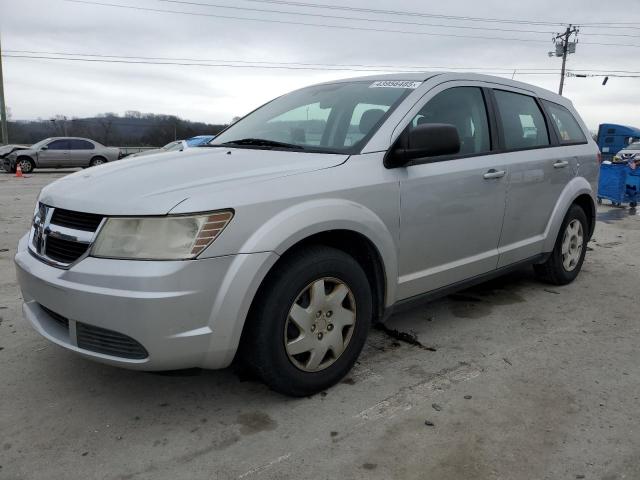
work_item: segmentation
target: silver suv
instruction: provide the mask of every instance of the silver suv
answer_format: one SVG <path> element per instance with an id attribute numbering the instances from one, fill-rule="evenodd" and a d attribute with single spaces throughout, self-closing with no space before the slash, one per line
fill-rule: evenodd
<path id="1" fill-rule="evenodd" d="M 598 174 L 597 147 L 569 101 L 544 89 L 506 79 L 472 74 L 418 73 L 335 81 L 298 90 L 267 103 L 224 131 L 208 146 L 179 153 L 125 160 L 68 176 L 42 189 L 30 232 L 21 239 L 15 260 L 27 318 L 44 337 L 89 359 L 133 369 L 164 370 L 192 367 L 224 368 L 236 358 L 249 365 L 273 389 L 294 396 L 308 395 L 335 384 L 351 369 L 365 343 L 370 324 L 386 319 L 396 308 L 455 290 L 530 263 L 544 280 L 562 286 L 578 276 L 595 222 L 595 188 Z"/>
<path id="2" fill-rule="evenodd" d="M 28 173 L 37 168 L 59 168 L 96 166 L 119 159 L 120 150 L 116 147 L 107 147 L 95 141 L 89 139 L 76 137 L 51 137 L 43 140 L 26 149 L 17 150 L 9 154 L 4 160 L 4 169 L 8 172 L 14 172 L 18 164 L 24 173 Z"/>

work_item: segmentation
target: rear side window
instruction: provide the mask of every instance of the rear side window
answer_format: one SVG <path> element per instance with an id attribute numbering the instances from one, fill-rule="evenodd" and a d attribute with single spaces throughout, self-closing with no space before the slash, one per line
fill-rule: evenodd
<path id="1" fill-rule="evenodd" d="M 526 95 L 500 90 L 494 90 L 504 137 L 505 146 L 506 150 L 516 150 L 541 147 L 550 145 L 549 136 L 543 115 L 534 98 Z"/>
<path id="2" fill-rule="evenodd" d="M 71 141 L 70 139 L 71 149 L 74 150 L 91 150 L 95 148 L 93 144 L 92 143 L 85 140 L 76 139 L 72 139 Z"/>
<path id="3" fill-rule="evenodd" d="M 55 140 L 47 145 L 48 150 L 68 150 L 70 149 L 69 140 Z"/>
<path id="4" fill-rule="evenodd" d="M 586 143 L 586 138 L 578 123 L 571 113 L 565 107 L 545 100 L 543 101 L 545 108 L 553 120 L 557 128 L 559 135 L 560 143 Z"/>
<path id="5" fill-rule="evenodd" d="M 427 102 L 413 119 L 411 124 L 412 128 L 425 123 L 442 123 L 456 126 L 461 143 L 460 154 L 465 155 L 485 153 L 491 150 L 491 144 L 487 113 L 483 95 L 481 89 L 476 87 L 455 87 L 440 92 Z"/>

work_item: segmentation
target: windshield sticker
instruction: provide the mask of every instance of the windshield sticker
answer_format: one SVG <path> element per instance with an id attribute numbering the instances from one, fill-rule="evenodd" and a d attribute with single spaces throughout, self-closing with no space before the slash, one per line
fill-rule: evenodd
<path id="1" fill-rule="evenodd" d="M 386 81 L 377 81 L 371 84 L 368 88 L 394 88 L 415 89 L 423 83 L 419 81 L 411 81 L 389 80 Z"/>

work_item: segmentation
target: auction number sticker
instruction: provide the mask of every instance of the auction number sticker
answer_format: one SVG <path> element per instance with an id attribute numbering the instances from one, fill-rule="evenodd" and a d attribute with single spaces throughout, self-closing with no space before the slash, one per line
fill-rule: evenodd
<path id="1" fill-rule="evenodd" d="M 389 80 L 384 81 L 377 81 L 372 83 L 368 88 L 394 88 L 415 89 L 423 83 L 419 81 L 411 81 Z"/>

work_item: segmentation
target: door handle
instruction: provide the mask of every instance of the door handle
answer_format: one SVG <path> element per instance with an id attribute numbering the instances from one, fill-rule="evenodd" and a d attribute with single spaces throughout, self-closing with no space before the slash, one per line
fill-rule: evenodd
<path id="1" fill-rule="evenodd" d="M 565 160 L 558 160 L 560 161 L 556 161 L 553 165 L 554 168 L 563 168 L 569 165 L 569 162 Z"/>
<path id="2" fill-rule="evenodd" d="M 503 177 L 506 173 L 506 171 L 502 170 L 491 169 L 484 173 L 483 178 L 486 179 L 494 179 Z"/>

